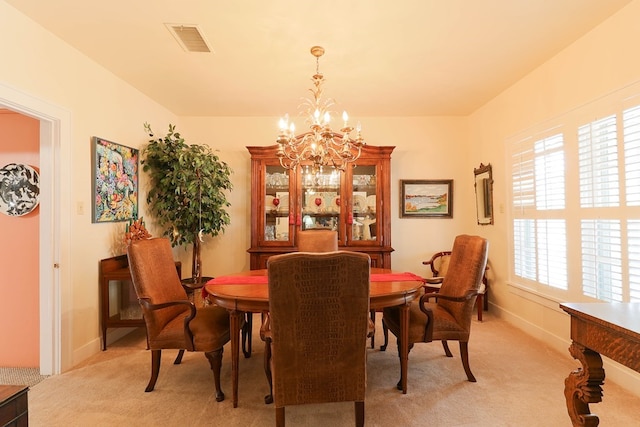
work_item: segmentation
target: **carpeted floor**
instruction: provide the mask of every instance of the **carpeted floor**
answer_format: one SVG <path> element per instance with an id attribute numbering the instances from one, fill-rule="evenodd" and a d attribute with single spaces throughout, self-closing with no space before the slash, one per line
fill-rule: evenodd
<path id="1" fill-rule="evenodd" d="M 31 387 L 48 377 L 40 374 L 39 368 L 22 368 L 4 367 L 0 367 L 0 384 L 7 385 L 26 385 Z"/>
<path id="2" fill-rule="evenodd" d="M 370 350 L 368 356 L 368 381 L 366 403 L 366 426 L 570 426 L 563 393 L 564 378 L 579 365 L 568 353 L 562 354 L 531 338 L 507 323 L 488 314 L 482 324 L 474 320 L 470 345 L 470 363 L 478 383 L 467 382 L 455 343 L 451 347 L 455 358 L 445 358 L 440 343 L 416 345 L 409 355 L 408 395 L 394 389 L 400 370 L 393 337 L 388 351 Z M 131 334 L 76 368 L 64 374 L 47 378 L 32 387 L 29 393 L 30 426 L 205 426 L 273 426 L 275 421 L 274 407 L 263 403 L 267 388 L 263 370 L 263 346 L 254 329 L 254 352 L 250 359 L 240 359 L 239 407 L 231 407 L 230 350 L 225 348 L 222 385 L 228 399 L 217 404 L 213 394 L 213 377 L 205 357 L 199 353 L 187 353 L 181 366 L 172 365 L 175 351 L 165 351 L 158 383 L 152 393 L 143 392 L 149 378 L 150 355 L 145 349 L 143 331 Z M 602 426 L 638 426 L 640 399 L 613 383 L 607 382 L 604 387 L 604 401 L 590 406 L 591 410 L 600 416 Z M 353 403 L 337 403 L 286 408 L 286 418 L 288 426 L 352 426 L 354 421 Z M 382 342 L 380 323 L 378 324 L 376 341 Z"/>

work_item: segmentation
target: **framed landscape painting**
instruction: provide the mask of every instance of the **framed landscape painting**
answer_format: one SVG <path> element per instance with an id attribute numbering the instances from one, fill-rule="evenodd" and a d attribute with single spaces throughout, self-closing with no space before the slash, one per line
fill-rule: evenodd
<path id="1" fill-rule="evenodd" d="M 400 216 L 406 218 L 453 218 L 453 180 L 400 180 Z"/>
<path id="2" fill-rule="evenodd" d="M 92 178 L 93 182 L 92 223 L 123 221 L 136 220 L 138 213 L 138 169 L 139 151 L 98 137 L 92 137 Z"/>

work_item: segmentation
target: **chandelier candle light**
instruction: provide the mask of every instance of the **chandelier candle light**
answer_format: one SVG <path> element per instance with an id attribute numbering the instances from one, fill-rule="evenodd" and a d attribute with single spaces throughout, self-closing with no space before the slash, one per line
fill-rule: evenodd
<path id="1" fill-rule="evenodd" d="M 288 114 L 280 120 L 280 132 L 277 139 L 280 164 L 286 169 L 294 169 L 303 162 L 311 165 L 315 174 L 322 172 L 323 166 L 330 166 L 342 171 L 346 170 L 348 165 L 355 162 L 360 156 L 362 147 L 365 143 L 361 135 L 361 127 L 359 122 L 356 127 L 354 140 L 350 135 L 355 129 L 348 124 L 348 113 L 343 112 L 343 126 L 339 133 L 332 130 L 330 125 L 331 117 L 330 107 L 335 103 L 330 99 L 322 101 L 322 86 L 324 82 L 324 77 L 319 71 L 319 59 L 324 53 L 324 48 L 315 45 L 311 49 L 311 53 L 316 59 L 316 72 L 312 78 L 314 88 L 309 89 L 313 95 L 313 99 L 306 99 L 301 106 L 306 107 L 307 121 L 310 125 L 311 131 L 297 136 L 295 134 L 295 124 L 289 121 Z"/>

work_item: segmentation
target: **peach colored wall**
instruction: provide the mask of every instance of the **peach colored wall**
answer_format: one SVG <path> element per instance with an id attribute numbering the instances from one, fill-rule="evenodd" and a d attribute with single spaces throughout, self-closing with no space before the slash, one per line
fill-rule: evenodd
<path id="1" fill-rule="evenodd" d="M 39 367 L 39 206 L 34 211 L 21 217 L 12 217 L 0 213 L 0 227 L 3 243 L 0 247 L 0 271 L 2 275 L 2 283 L 0 287 L 0 360 L 0 366 L 11 367 Z M 0 168 L 10 163 L 26 164 L 39 170 L 39 120 L 16 113 L 0 109 Z"/>

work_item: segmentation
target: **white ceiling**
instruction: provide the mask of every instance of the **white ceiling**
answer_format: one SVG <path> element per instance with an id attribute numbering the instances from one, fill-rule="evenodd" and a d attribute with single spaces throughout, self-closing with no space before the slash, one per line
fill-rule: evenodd
<path id="1" fill-rule="evenodd" d="M 339 110 L 347 109 L 352 117 L 383 116 L 468 115 L 630 2 L 626 0 L 328 0 L 314 2 L 302 0 L 4 0 L 17 9 L 176 114 L 188 116 L 279 116 L 287 112 L 295 114 L 301 98 L 308 96 L 316 64 L 308 49 L 314 45 L 322 45 L 327 51 L 320 61 L 320 70 L 325 76 L 325 97 L 334 98 Z M 197 24 L 213 49 L 214 53 L 189 53 L 184 51 L 165 27 L 164 23 Z"/>

